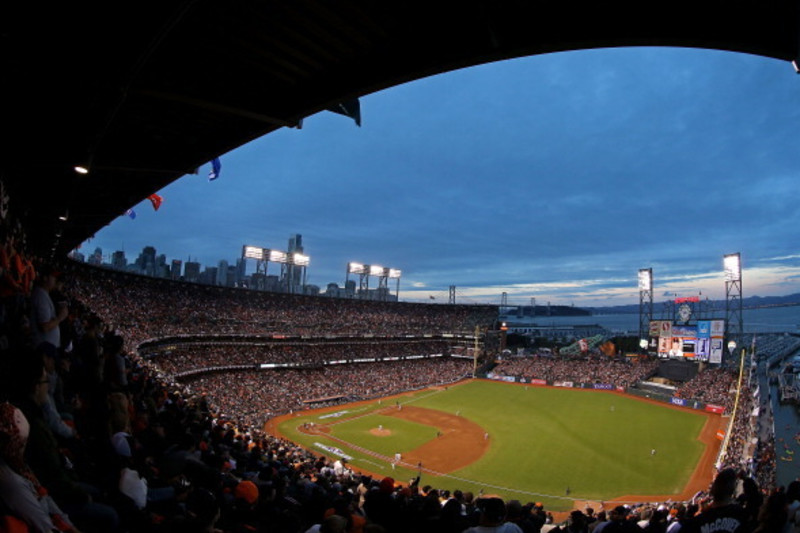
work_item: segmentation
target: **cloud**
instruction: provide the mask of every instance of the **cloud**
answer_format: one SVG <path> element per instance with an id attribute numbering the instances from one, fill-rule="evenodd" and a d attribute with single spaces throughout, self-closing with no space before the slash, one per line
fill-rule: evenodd
<path id="1" fill-rule="evenodd" d="M 782 62 L 727 52 L 661 48 L 628 48 L 551 54 L 483 65 L 409 83 L 362 97 L 363 129 L 328 112 L 307 118 L 303 130 L 282 129 L 225 155 L 223 177 L 211 184 L 190 175 L 161 192 L 167 201 L 157 214 L 144 209 L 135 222 L 123 217 L 101 232 L 90 247 L 136 251 L 151 244 L 170 258 L 198 257 L 205 266 L 238 257 L 243 243 L 284 250 L 289 235 L 301 232 L 310 262 L 308 282 L 323 286 L 332 280 L 342 283 L 349 260 L 402 269 L 401 300 L 443 294 L 456 285 L 460 298 L 499 303 L 502 292 L 519 302 L 539 301 L 599 305 L 638 302 L 637 269 L 652 266 L 657 293 L 724 296 L 721 259 L 724 253 L 742 251 L 747 295 L 800 292 L 796 236 L 800 213 L 795 207 L 798 170 L 794 142 L 800 106 L 785 103 L 796 101 L 796 78 Z"/>

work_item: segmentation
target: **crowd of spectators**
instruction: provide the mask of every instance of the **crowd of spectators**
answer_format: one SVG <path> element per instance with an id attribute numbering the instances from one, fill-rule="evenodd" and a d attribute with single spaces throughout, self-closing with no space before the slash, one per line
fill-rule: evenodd
<path id="1" fill-rule="evenodd" d="M 266 344 L 244 340 L 239 343 L 218 344 L 210 341 L 181 344 L 171 343 L 150 349 L 152 360 L 162 369 L 171 374 L 179 374 L 190 370 L 227 365 L 249 366 L 266 363 L 308 366 L 318 366 L 331 361 L 336 361 L 439 354 L 446 354 L 449 350 L 449 342 L 442 340 L 434 341 L 427 339 L 360 339 L 356 338 L 347 341 L 320 339 L 282 343 L 275 341 Z"/>
<path id="2" fill-rule="evenodd" d="M 497 307 L 486 305 L 434 305 L 397 302 L 386 302 L 294 295 L 199 285 L 132 275 L 75 263 L 70 267 L 67 277 L 69 289 L 82 295 L 83 301 L 107 323 L 125 330 L 134 346 L 147 339 L 189 334 L 226 334 L 253 335 L 266 333 L 319 336 L 323 334 L 391 336 L 462 332 L 473 332 L 476 326 L 486 327 L 496 319 Z"/>
<path id="3" fill-rule="evenodd" d="M 180 380 L 190 386 L 192 391 L 207 395 L 211 404 L 219 411 L 236 417 L 246 425 L 258 427 L 264 424 L 265 418 L 310 406 L 318 407 L 339 403 L 386 396 L 434 385 L 452 383 L 469 375 L 473 365 L 469 360 L 446 358 L 413 361 L 413 372 L 409 371 L 409 363 L 401 361 L 339 365 L 331 366 L 315 370 L 266 370 L 262 371 L 244 370 L 196 375 Z"/>
<path id="4" fill-rule="evenodd" d="M 343 466 L 339 458 L 321 456 L 258 430 L 262 408 L 285 410 L 309 400 L 380 396 L 459 378 L 470 370 L 470 363 L 447 357 L 415 360 L 413 373 L 407 361 L 333 365 L 318 369 L 200 374 L 175 384 L 156 362 L 129 350 L 142 340 L 177 333 L 193 333 L 192 320 L 203 333 L 231 332 L 248 335 L 266 324 L 291 332 L 359 330 L 359 325 L 337 315 L 348 303 L 321 304 L 319 310 L 301 298 L 296 309 L 276 297 L 222 294 L 210 289 L 172 284 L 167 291 L 140 279 L 69 269 L 65 288 L 47 287 L 52 302 L 69 301 L 69 314 L 55 311 L 43 318 L 30 307 L 21 315 L 5 314 L 4 325 L 9 330 L 0 360 L 0 523 L 21 531 L 152 532 L 247 532 L 362 531 L 366 532 L 489 531 L 531 532 L 562 531 L 665 531 L 675 523 L 691 533 L 710 518 L 742 519 L 741 527 L 731 531 L 777 531 L 800 507 L 800 484 L 763 494 L 751 478 L 742 474 L 740 500 L 734 502 L 730 471 L 723 471 L 711 489 L 688 502 L 576 510 L 560 527 L 540 504 L 440 490 L 423 484 L 419 478 L 408 480 L 362 476 Z M 470 328 L 475 318 L 468 309 L 445 310 L 374 305 L 363 307 L 361 330 L 393 336 L 424 331 L 442 333 L 447 327 Z M 55 321 L 59 334 L 56 345 L 37 342 L 35 327 L 45 330 Z M 575 381 L 609 380 L 588 366 Z M 39 269 L 39 276 L 63 280 L 66 274 Z M 633 366 L 616 369 L 628 376 L 639 371 Z"/>
<path id="5" fill-rule="evenodd" d="M 728 368 L 707 368 L 683 384 L 675 391 L 674 395 L 679 398 L 691 399 L 721 406 L 728 412 L 732 411 L 737 383 L 738 372 Z"/>
<path id="6" fill-rule="evenodd" d="M 651 375 L 657 368 L 659 362 L 652 360 L 622 361 L 606 357 L 600 358 L 573 358 L 569 359 L 549 357 L 536 356 L 524 358 L 512 358 L 503 361 L 492 371 L 496 374 L 508 376 L 524 377 L 528 380 L 533 379 L 541 379 L 552 382 L 595 383 L 609 384 L 627 388 Z"/>

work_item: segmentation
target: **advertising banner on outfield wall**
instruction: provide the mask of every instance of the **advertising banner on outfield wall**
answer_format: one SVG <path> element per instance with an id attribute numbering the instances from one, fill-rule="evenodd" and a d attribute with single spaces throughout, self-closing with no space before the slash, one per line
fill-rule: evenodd
<path id="1" fill-rule="evenodd" d="M 685 406 L 686 405 L 686 401 L 684 399 L 675 397 L 672 397 L 671 399 L 671 403 L 676 404 L 674 405 Z"/>
<path id="2" fill-rule="evenodd" d="M 711 404 L 707 404 L 705 407 L 706 411 L 718 414 L 722 414 L 724 411 L 724 407 Z"/>
<path id="3" fill-rule="evenodd" d="M 595 383 L 593 386 L 594 389 L 603 390 L 613 390 L 615 385 L 609 384 Z"/>
<path id="4" fill-rule="evenodd" d="M 531 379 L 530 382 L 531 384 L 538 385 L 547 385 L 547 381 L 546 380 L 538 379 Z"/>
<path id="5" fill-rule="evenodd" d="M 575 384 L 571 381 L 554 381 L 553 386 L 559 387 L 563 387 L 572 388 Z"/>
<path id="6" fill-rule="evenodd" d="M 492 373 L 490 373 L 486 375 L 490 379 L 500 381 L 508 382 L 512 383 L 516 382 L 516 377 L 512 376 L 508 376 L 500 375 Z"/>

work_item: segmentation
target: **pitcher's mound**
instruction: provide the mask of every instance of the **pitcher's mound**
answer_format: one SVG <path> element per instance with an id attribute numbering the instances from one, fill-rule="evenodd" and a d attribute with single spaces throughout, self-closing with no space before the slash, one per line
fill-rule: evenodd
<path id="1" fill-rule="evenodd" d="M 385 429 L 374 428 L 370 430 L 371 435 L 382 437 L 386 437 L 391 435 L 391 430 Z"/>

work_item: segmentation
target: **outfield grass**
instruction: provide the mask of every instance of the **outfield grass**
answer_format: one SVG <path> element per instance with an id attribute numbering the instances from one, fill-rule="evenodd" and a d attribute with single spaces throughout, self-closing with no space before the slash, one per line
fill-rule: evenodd
<path id="1" fill-rule="evenodd" d="M 669 494 L 679 492 L 686 484 L 703 452 L 703 446 L 697 439 L 706 419 L 703 415 L 687 410 L 677 410 L 628 397 L 597 391 L 524 386 L 485 381 L 473 381 L 441 391 L 422 391 L 400 401 L 411 405 L 460 414 L 481 426 L 490 434 L 490 448 L 480 461 L 446 476 L 437 478 L 423 473 L 423 483 L 446 488 L 499 493 L 507 498 L 542 501 L 552 510 L 566 509 L 572 506 L 571 498 L 603 500 L 630 494 Z M 436 429 L 371 412 L 380 406 L 375 404 L 349 409 L 346 405 L 337 409 L 351 411 L 336 419 L 320 419 L 318 414 L 298 417 L 280 424 L 279 430 L 290 439 L 317 450 L 314 443 L 322 442 L 342 449 L 353 457 L 353 465 L 402 480 L 410 479 L 416 472 L 399 468 L 395 471 L 383 460 L 324 437 L 303 435 L 293 428 L 304 422 L 334 423 L 331 434 L 336 438 L 388 456 L 409 451 L 435 437 Z M 392 429 L 392 437 L 375 437 L 368 432 L 379 425 Z"/>

